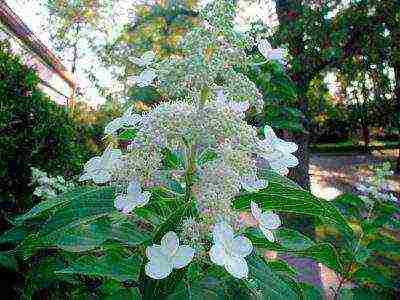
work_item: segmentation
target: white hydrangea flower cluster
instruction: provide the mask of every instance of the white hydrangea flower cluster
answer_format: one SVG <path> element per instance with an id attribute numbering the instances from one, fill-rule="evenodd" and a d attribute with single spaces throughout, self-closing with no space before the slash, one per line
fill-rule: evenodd
<path id="1" fill-rule="evenodd" d="M 373 176 L 363 178 L 363 181 L 355 187 L 363 194 L 359 196 L 368 204 L 372 205 L 374 201 L 379 200 L 388 201 L 392 201 L 396 202 L 399 199 L 391 192 L 393 189 L 390 183 L 387 178 L 395 173 L 390 170 L 390 163 L 384 163 L 383 165 L 375 169 Z"/>
<path id="2" fill-rule="evenodd" d="M 125 214 L 134 214 L 137 207 L 146 206 L 150 200 L 150 189 L 158 185 L 169 189 L 168 182 L 172 177 L 185 192 L 179 196 L 185 205 L 193 205 L 197 210 L 195 215 L 176 227 L 182 230 L 181 237 L 188 246 L 180 246 L 178 235 L 170 230 L 161 240 L 161 244 L 148 247 L 146 253 L 149 260 L 145 269 L 147 275 L 156 279 L 166 278 L 173 270 L 185 267 L 198 255 L 207 251 L 211 262 L 224 267 L 232 275 L 238 278 L 247 278 L 248 268 L 245 257 L 251 254 L 253 247 L 248 239 L 235 233 L 241 226 L 239 213 L 232 208 L 232 200 L 242 192 L 256 192 L 267 187 L 267 181 L 259 177 L 255 158 L 261 158 L 267 161 L 270 167 L 285 176 L 289 168 L 299 163 L 293 153 L 298 149 L 295 144 L 279 139 L 268 125 L 264 129 L 264 139 L 260 139 L 256 128 L 247 124 L 244 119 L 245 111 L 258 105 L 262 96 L 252 81 L 232 68 L 237 65 L 244 65 L 248 63 L 244 50 L 246 37 L 238 36 L 232 31 L 234 14 L 233 0 L 216 0 L 209 3 L 201 13 L 207 27 L 195 29 L 181 42 L 182 50 L 180 55 L 155 63 L 156 57 L 148 51 L 142 57 L 133 59 L 134 64 L 146 69 L 132 80 L 139 87 L 151 84 L 155 78 L 154 86 L 170 101 L 161 103 L 142 115 L 135 114 L 130 110 L 109 124 L 106 131 L 117 139 L 119 129 L 131 130 L 134 135 L 128 147 L 122 151 L 109 146 L 102 156 L 92 158 L 86 165 L 81 180 L 92 180 L 98 184 L 109 184 L 116 187 L 115 208 Z M 274 241 L 273 231 L 281 225 L 279 216 L 271 212 L 263 212 L 252 203 L 252 211 L 256 225 L 270 241 Z M 165 167 L 165 151 L 179 154 L 182 161 L 172 167 Z M 210 248 L 210 237 L 214 243 Z"/>
<path id="3" fill-rule="evenodd" d="M 50 177 L 47 173 L 36 168 L 32 167 L 31 169 L 32 173 L 32 184 L 35 188 L 33 194 L 39 197 L 42 197 L 46 199 L 51 199 L 73 187 L 75 185 L 71 182 L 67 182 L 62 176 Z"/>

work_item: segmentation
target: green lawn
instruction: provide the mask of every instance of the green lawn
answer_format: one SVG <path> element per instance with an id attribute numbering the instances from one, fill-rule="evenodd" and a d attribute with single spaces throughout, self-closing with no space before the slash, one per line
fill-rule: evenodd
<path id="1" fill-rule="evenodd" d="M 364 152 L 364 142 L 346 141 L 345 142 L 331 143 L 316 144 L 312 144 L 310 147 L 311 152 L 322 153 L 336 153 L 359 152 Z M 371 150 L 397 149 L 400 148 L 400 141 L 379 141 L 375 140 L 371 142 L 369 148 Z"/>

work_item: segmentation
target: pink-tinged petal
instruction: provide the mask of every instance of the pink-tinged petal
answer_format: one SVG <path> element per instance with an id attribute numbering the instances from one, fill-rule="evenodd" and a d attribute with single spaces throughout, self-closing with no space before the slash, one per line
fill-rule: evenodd
<path id="1" fill-rule="evenodd" d="M 270 141 L 272 144 L 274 140 L 278 138 L 277 137 L 271 126 L 267 125 L 265 125 L 264 128 L 264 133 L 265 139 Z"/>
<path id="2" fill-rule="evenodd" d="M 247 263 L 244 258 L 240 257 L 229 257 L 226 262 L 225 267 L 228 272 L 229 273 L 233 276 L 239 279 L 247 278 L 248 274 L 248 267 Z"/>
<path id="3" fill-rule="evenodd" d="M 288 142 L 282 139 L 278 138 L 277 138 L 272 141 L 272 145 L 274 149 L 278 150 L 284 153 L 292 153 L 298 150 L 298 145 L 292 142 Z"/>
<path id="4" fill-rule="evenodd" d="M 262 179 L 248 178 L 242 178 L 241 183 L 242 187 L 247 191 L 250 192 L 254 192 L 260 189 L 262 189 L 266 188 L 268 183 L 267 181 Z"/>
<path id="5" fill-rule="evenodd" d="M 145 193 L 133 194 L 128 194 L 128 198 L 134 203 L 135 207 L 140 207 L 144 206 L 149 202 L 151 194 L 150 192 L 143 192 Z"/>
<path id="6" fill-rule="evenodd" d="M 272 231 L 265 227 L 261 225 L 259 227 L 262 232 L 267 239 L 271 242 L 274 242 L 275 240 L 274 236 Z"/>
<path id="7" fill-rule="evenodd" d="M 215 244 L 220 243 L 225 243 L 226 241 L 230 241 L 233 239 L 234 235 L 234 233 L 232 227 L 228 224 L 224 222 L 222 222 L 214 225 L 213 232 L 213 239 Z"/>
<path id="8" fill-rule="evenodd" d="M 92 179 L 92 178 L 91 174 L 87 173 L 85 173 L 81 175 L 79 179 L 79 181 L 84 181 Z"/>
<path id="9" fill-rule="evenodd" d="M 242 236 L 237 236 L 239 237 L 235 237 L 232 242 L 232 251 L 238 256 L 245 257 L 251 253 L 253 249 L 253 246 L 250 240 L 246 237 Z"/>
<path id="10" fill-rule="evenodd" d="M 167 260 L 163 258 L 159 258 L 155 259 L 152 259 L 147 263 L 145 267 L 145 271 L 146 275 L 154 279 L 163 279 L 169 276 L 173 269 L 172 264 L 172 263 Z"/>
<path id="11" fill-rule="evenodd" d="M 277 161 L 269 161 L 270 167 L 275 171 L 280 174 L 280 175 L 285 176 L 289 173 L 289 170 L 284 162 L 279 160 L 275 160 Z"/>
<path id="12" fill-rule="evenodd" d="M 133 115 L 125 117 L 124 117 L 123 121 L 125 126 L 133 126 L 141 122 L 141 116 L 137 114 L 133 114 Z"/>
<path id="13" fill-rule="evenodd" d="M 96 172 L 92 174 L 92 178 L 95 183 L 98 184 L 102 184 L 107 182 L 111 179 L 111 175 L 108 171 L 101 169 L 102 170 L 97 170 Z"/>
<path id="14" fill-rule="evenodd" d="M 161 245 L 164 250 L 165 250 L 165 254 L 169 255 L 170 256 L 174 256 L 177 250 L 178 250 L 179 242 L 179 241 L 178 237 L 175 232 L 171 231 L 165 234 L 161 241 Z"/>
<path id="15" fill-rule="evenodd" d="M 210 260 L 214 263 L 218 265 L 223 266 L 225 265 L 226 258 L 226 254 L 222 244 L 219 244 L 219 243 L 212 246 L 209 252 Z"/>
<path id="16" fill-rule="evenodd" d="M 231 101 L 230 103 L 229 101 L 229 106 L 231 110 L 238 114 L 240 114 L 248 110 L 250 106 L 249 102 L 248 101 L 240 102 Z"/>
<path id="17" fill-rule="evenodd" d="M 284 56 L 284 50 L 281 48 L 274 48 L 276 49 L 271 49 L 268 54 L 268 58 L 271 60 L 277 60 L 279 62 L 283 62 L 285 61 Z"/>
<path id="18" fill-rule="evenodd" d="M 251 211 L 253 216 L 256 221 L 259 221 L 261 217 L 261 213 L 262 213 L 260 208 L 259 207 L 256 202 L 252 201 L 251 202 L 250 207 L 251 205 Z"/>
<path id="19" fill-rule="evenodd" d="M 164 257 L 163 250 L 162 252 L 162 247 L 159 245 L 155 245 L 151 246 L 148 246 L 146 249 L 146 256 L 149 260 L 156 259 L 160 259 Z"/>
<path id="20" fill-rule="evenodd" d="M 119 130 L 122 126 L 122 118 L 116 118 L 106 125 L 105 130 L 104 129 L 105 134 L 113 134 Z"/>
<path id="21" fill-rule="evenodd" d="M 136 180 L 132 180 L 129 184 L 127 189 L 127 193 L 135 195 L 141 193 L 141 188 L 140 183 Z"/>
<path id="22" fill-rule="evenodd" d="M 100 157 L 98 156 L 91 158 L 84 166 L 84 170 L 89 173 L 94 170 L 96 170 L 102 167 L 102 161 Z"/>
<path id="23" fill-rule="evenodd" d="M 267 59 L 269 59 L 269 52 L 271 49 L 272 48 L 270 44 L 267 40 L 263 39 L 259 41 L 257 47 L 258 45 L 258 49 L 263 56 Z"/>
<path id="24" fill-rule="evenodd" d="M 126 214 L 130 213 L 134 208 L 134 203 L 131 202 L 126 196 L 127 195 L 118 195 L 115 200 L 114 205 L 118 210 Z"/>
<path id="25" fill-rule="evenodd" d="M 193 259 L 195 253 L 194 249 L 188 246 L 182 245 L 184 246 L 180 246 L 174 256 L 172 257 L 173 267 L 177 269 L 182 268 L 188 265 Z"/>
<path id="26" fill-rule="evenodd" d="M 225 92 L 221 89 L 217 91 L 217 101 L 220 103 L 225 103 L 226 101 L 224 93 Z"/>
<path id="27" fill-rule="evenodd" d="M 260 219 L 260 224 L 268 229 L 272 230 L 275 229 L 279 228 L 281 225 L 281 221 L 279 215 L 276 214 L 271 212 L 263 212 Z"/>
<path id="28" fill-rule="evenodd" d="M 145 65 L 149 65 L 153 62 L 155 58 L 155 54 L 154 52 L 150 50 L 151 51 L 146 51 L 141 57 L 141 59 L 144 63 Z"/>
<path id="29" fill-rule="evenodd" d="M 286 166 L 288 167 L 294 167 L 298 165 L 299 163 L 299 162 L 296 156 L 290 154 L 286 156 L 285 157 Z"/>

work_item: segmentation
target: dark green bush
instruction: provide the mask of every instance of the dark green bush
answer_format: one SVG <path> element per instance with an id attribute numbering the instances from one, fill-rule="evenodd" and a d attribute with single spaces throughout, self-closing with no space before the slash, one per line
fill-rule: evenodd
<path id="1" fill-rule="evenodd" d="M 27 202 L 32 189 L 29 185 L 31 178 L 30 166 L 35 166 L 52 174 L 57 174 L 68 176 L 78 173 L 83 163 L 90 154 L 84 137 L 86 136 L 81 127 L 70 115 L 64 107 L 58 105 L 41 92 L 38 86 L 39 78 L 35 70 L 24 65 L 18 56 L 12 53 L 4 42 L 0 47 L 0 202 L 3 207 L 7 203 L 14 203 L 13 210 L 20 211 L 27 207 Z"/>

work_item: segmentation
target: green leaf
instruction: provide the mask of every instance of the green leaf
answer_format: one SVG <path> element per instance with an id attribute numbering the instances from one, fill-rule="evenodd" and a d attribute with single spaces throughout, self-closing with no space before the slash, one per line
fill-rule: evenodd
<path id="1" fill-rule="evenodd" d="M 137 132 L 137 130 L 133 129 L 126 129 L 118 135 L 118 138 L 122 141 L 131 141 L 135 139 Z"/>
<path id="2" fill-rule="evenodd" d="M 249 280 L 256 284 L 261 294 L 257 294 L 257 299 L 269 299 L 280 300 L 299 299 L 299 295 L 283 280 L 275 273 L 270 269 L 263 259 L 255 255 L 253 255 L 246 258 L 248 263 L 249 269 Z"/>
<path id="3" fill-rule="evenodd" d="M 287 262 L 283 260 L 277 259 L 278 260 L 268 261 L 267 264 L 268 266 L 272 271 L 286 274 L 290 276 L 295 277 L 299 274 L 298 273 L 295 268 L 291 267 Z"/>
<path id="4" fill-rule="evenodd" d="M 366 209 L 366 207 L 364 201 L 357 196 L 349 193 L 348 193 L 337 196 L 332 202 L 341 212 L 341 213 L 347 216 L 351 216 L 354 218 L 359 218 L 361 215 L 362 211 Z"/>
<path id="5" fill-rule="evenodd" d="M 179 206 L 174 213 L 170 215 L 168 219 L 164 222 L 157 228 L 155 236 L 155 240 L 160 240 L 164 234 L 168 232 L 168 231 L 175 230 L 179 223 L 180 225 L 182 221 L 185 217 L 193 216 L 193 211 L 195 208 L 192 203 L 187 203 Z"/>
<path id="6" fill-rule="evenodd" d="M 295 252 L 296 255 L 313 258 L 315 260 L 322 263 L 333 270 L 338 272 L 342 272 L 343 268 L 339 259 L 338 254 L 336 250 L 331 244 L 327 243 L 319 243 L 314 246 L 310 247 L 306 250 L 300 251 Z"/>
<path id="7" fill-rule="evenodd" d="M 58 245 L 62 248 L 77 251 L 84 251 L 92 249 L 101 243 L 103 239 L 100 235 L 98 230 L 94 233 L 89 233 L 97 227 L 90 227 L 96 220 L 106 216 L 115 211 L 114 204 L 114 192 L 113 188 L 107 187 L 100 187 L 93 188 L 81 189 L 75 193 L 68 193 L 63 196 L 66 202 L 58 208 L 41 228 L 38 233 L 27 236 L 17 248 L 18 254 L 22 255 L 24 259 L 28 258 L 35 253 L 39 249 Z"/>
<path id="8" fill-rule="evenodd" d="M 282 228 L 275 231 L 276 240 L 286 248 L 294 250 L 304 250 L 310 247 L 315 245 L 315 242 L 313 241 L 308 237 L 297 231 L 290 229 Z"/>
<path id="9" fill-rule="evenodd" d="M 341 290 L 339 299 L 344 300 L 368 300 L 387 299 L 391 299 L 391 296 L 380 293 L 370 288 L 367 289 L 363 288 L 347 289 L 347 288 Z"/>
<path id="10" fill-rule="evenodd" d="M 64 231 L 70 228 L 95 220 L 115 211 L 114 204 L 114 189 L 110 187 L 101 187 L 96 189 L 91 188 L 82 193 L 71 195 L 70 202 L 65 205 L 54 213 L 39 232 L 41 236 L 50 234 L 59 231 Z"/>
<path id="11" fill-rule="evenodd" d="M 141 244 L 151 240 L 153 236 L 149 232 L 141 228 L 136 224 L 130 220 L 125 220 L 125 221 L 112 225 L 111 232 L 109 237 L 128 246 L 133 247 Z"/>
<path id="12" fill-rule="evenodd" d="M 58 231 L 54 234 L 46 237 L 46 239 L 42 239 L 45 243 L 50 245 L 54 245 L 64 250 L 72 252 L 82 252 L 91 250 L 96 248 L 106 241 L 111 236 L 111 224 L 107 219 L 103 218 L 87 224 L 81 224 L 75 227 L 68 229 L 65 231 Z"/>
<path id="13" fill-rule="evenodd" d="M 68 194 L 57 197 L 57 198 L 44 201 L 41 202 L 35 206 L 29 211 L 23 215 L 16 218 L 15 217 L 14 223 L 15 225 L 19 225 L 26 221 L 36 217 L 47 211 L 52 209 L 64 203 L 66 203 L 70 201 L 69 197 L 67 197 L 71 195 L 75 192 L 69 192 Z"/>
<path id="14" fill-rule="evenodd" d="M 216 278 L 210 276 L 202 279 L 193 283 L 185 282 L 181 282 L 173 293 L 168 296 L 167 300 L 206 300 L 222 300 L 226 299 L 224 287 L 222 282 Z"/>
<path id="15" fill-rule="evenodd" d="M 76 261 L 69 267 L 55 272 L 58 274 L 81 274 L 91 276 L 97 276 L 115 279 L 122 282 L 130 280 L 138 281 L 138 280 L 142 262 L 142 258 L 135 256 L 125 257 L 119 253 L 115 252 L 108 253 L 100 257 L 97 257 L 90 255 L 85 256 Z"/>
<path id="16" fill-rule="evenodd" d="M 304 300 L 322 300 L 325 298 L 323 297 L 324 291 L 314 286 L 307 283 L 301 282 L 302 283 L 297 283 L 299 284 L 302 291 L 303 297 Z"/>
<path id="17" fill-rule="evenodd" d="M 367 266 L 369 267 L 364 267 L 360 268 L 354 273 L 353 277 L 359 281 L 360 281 L 365 284 L 372 284 L 381 286 L 387 288 L 395 288 L 397 283 L 393 282 L 394 278 L 387 278 L 384 273 L 375 268 L 371 267 Z"/>
<path id="18" fill-rule="evenodd" d="M 140 292 L 138 288 L 125 288 L 121 283 L 121 282 L 114 280 L 106 280 L 96 291 L 101 293 L 101 299 L 112 300 L 123 300 L 125 299 L 138 300 L 142 299 Z"/>
<path id="19" fill-rule="evenodd" d="M 14 256 L 10 251 L 0 251 L 0 266 L 7 269 L 14 271 L 17 271 L 17 267 L 18 265 L 17 261 Z"/>
<path id="20" fill-rule="evenodd" d="M 205 149 L 200 155 L 197 161 L 197 162 L 199 165 L 203 165 L 208 162 L 211 161 L 215 160 L 218 157 L 216 153 L 211 149 Z"/>
<path id="21" fill-rule="evenodd" d="M 169 169 L 180 169 L 184 167 L 184 159 L 179 153 L 173 152 L 167 148 L 164 148 L 162 151 L 164 158 L 163 162 L 165 167 Z"/>
<path id="22" fill-rule="evenodd" d="M 331 244 L 327 243 L 315 243 L 300 233 L 294 231 L 285 229 L 277 231 L 279 236 L 279 232 L 282 232 L 283 240 L 279 240 L 279 237 L 278 238 L 278 242 L 282 242 L 282 244 L 276 243 L 272 243 L 265 238 L 261 234 L 257 234 L 252 230 L 247 231 L 245 235 L 252 241 L 253 245 L 267 249 L 283 253 L 289 253 L 298 256 L 311 258 L 326 265 L 330 268 L 337 271 L 342 271 L 342 266 L 337 252 Z"/>
<path id="23" fill-rule="evenodd" d="M 8 243 L 11 244 L 15 244 L 23 240 L 31 231 L 32 230 L 27 227 L 23 226 L 16 226 L 3 233 L 0 237 L 0 244 L 4 244 Z"/>
<path id="24" fill-rule="evenodd" d="M 234 202 L 234 207 L 241 210 L 250 208 L 250 202 L 253 201 L 257 202 L 263 210 L 272 210 L 280 212 L 308 215 L 314 216 L 331 223 L 335 224 L 344 232 L 349 235 L 352 235 L 352 230 L 338 210 L 329 202 L 316 197 L 309 192 L 286 184 L 272 181 L 270 182 L 267 188 L 257 193 L 249 193 L 238 196 Z"/>

